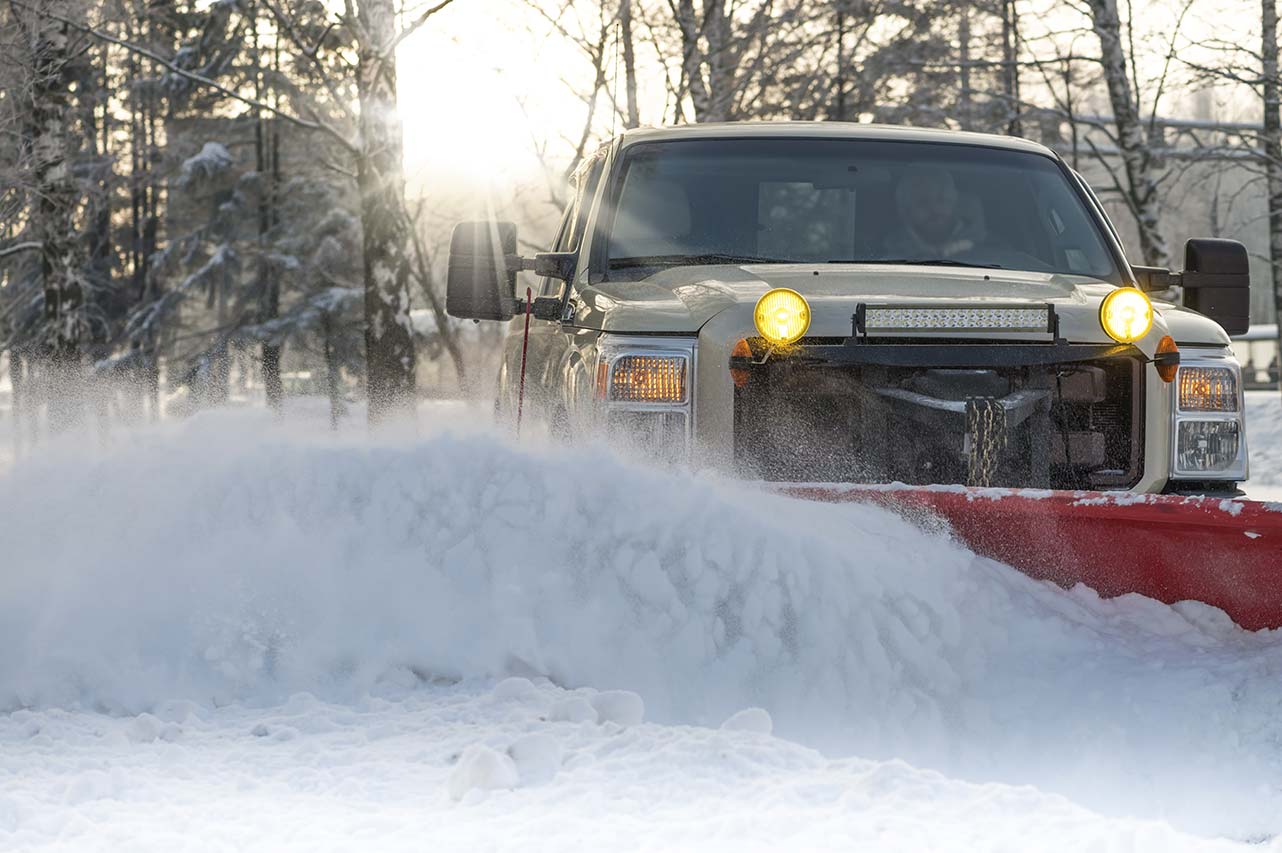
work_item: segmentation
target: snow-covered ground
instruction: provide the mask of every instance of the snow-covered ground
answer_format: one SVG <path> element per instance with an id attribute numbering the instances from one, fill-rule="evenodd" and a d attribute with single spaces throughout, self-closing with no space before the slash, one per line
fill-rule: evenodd
<path id="1" fill-rule="evenodd" d="M 308 423 L 276 424 L 258 411 L 222 412 L 119 437 L 109 449 L 62 440 L 0 474 L 0 840 L 0 849 L 851 849 L 1231 849 L 1282 849 L 1282 639 L 1238 630 L 1211 608 L 1062 591 L 984 559 L 877 508 L 804 503 L 689 474 L 650 471 L 598 449 L 514 446 L 461 407 L 435 407 L 418 437 L 330 435 Z M 1252 430 L 1256 480 L 1282 482 L 1276 442 Z M 1252 417 L 1271 404 L 1252 396 Z"/>
<path id="2" fill-rule="evenodd" d="M 335 705 L 302 693 L 271 709 L 165 703 L 154 716 L 112 717 L 87 712 L 17 712 L 0 729 L 0 763 L 10 775 L 0 796 L 0 842 L 12 849 L 187 850 L 805 850 L 1230 850 L 1236 845 L 1190 837 L 1152 820 L 1110 820 L 1035 788 L 961 782 L 899 761 L 833 760 L 787 740 L 748 730 L 596 721 L 589 691 L 568 692 L 523 680 L 417 689 Z"/>
<path id="3" fill-rule="evenodd" d="M 1282 397 L 1275 391 L 1252 391 L 1246 393 L 1246 408 L 1248 431 L 1248 445 L 1251 458 L 1251 477 L 1246 487 L 1247 494 L 1260 500 L 1282 501 Z"/>

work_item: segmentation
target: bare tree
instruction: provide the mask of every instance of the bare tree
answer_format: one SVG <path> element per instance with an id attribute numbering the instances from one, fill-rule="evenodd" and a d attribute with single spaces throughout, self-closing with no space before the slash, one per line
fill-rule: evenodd
<path id="1" fill-rule="evenodd" d="M 1279 343 L 1279 361 L 1282 362 L 1282 116 L 1280 112 L 1279 81 L 1278 18 L 1276 0 L 1262 0 L 1261 35 L 1263 131 L 1263 144 L 1266 173 L 1270 271 Z"/>
<path id="2" fill-rule="evenodd" d="M 625 79 L 626 127 L 635 128 L 640 125 L 640 120 L 633 31 L 633 0 L 620 0 L 619 13 L 619 38 L 623 59 Z"/>
<path id="3" fill-rule="evenodd" d="M 1123 43 L 1117 0 L 1087 0 L 1092 24 L 1100 44 L 1100 60 L 1112 110 L 1118 148 L 1126 176 L 1125 196 L 1138 227 L 1141 254 L 1147 264 L 1165 267 L 1170 266 L 1170 256 L 1162 229 L 1159 190 L 1159 169 L 1152 154 L 1134 90 L 1128 53 Z"/>
<path id="4" fill-rule="evenodd" d="M 81 359 L 85 333 L 86 257 L 81 237 L 80 204 L 82 193 L 73 172 L 73 155 L 78 146 L 73 93 L 82 76 L 83 51 L 73 26 L 11 5 L 13 16 L 25 37 L 28 52 L 23 65 L 26 72 L 22 95 L 26 165 L 31 181 L 29 216 L 30 241 L 39 244 L 41 286 L 43 299 L 44 340 L 39 352 L 57 392 L 50 400 L 50 424 L 56 428 L 64 428 L 81 418 Z"/>
<path id="5" fill-rule="evenodd" d="M 411 410 L 415 389 L 415 356 L 410 319 L 410 267 L 409 240 L 404 213 L 404 179 L 402 171 L 402 131 L 396 105 L 397 87 L 394 53 L 396 39 L 395 12 L 392 0 L 362 0 L 354 19 L 349 6 L 348 15 L 358 31 L 357 77 L 360 102 L 360 151 L 357 174 L 360 197 L 366 287 L 365 291 L 367 378 L 370 423 Z"/>

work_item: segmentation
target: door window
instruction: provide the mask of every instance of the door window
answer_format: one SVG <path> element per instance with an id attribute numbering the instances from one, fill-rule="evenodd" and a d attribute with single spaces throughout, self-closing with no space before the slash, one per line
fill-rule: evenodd
<path id="1" fill-rule="evenodd" d="M 604 156 L 598 155 L 586 171 L 578 171 L 573 200 L 567 207 L 553 248 L 554 252 L 576 252 L 580 248 L 586 223 L 590 213 L 603 170 L 605 160 Z M 544 279 L 541 291 L 544 296 L 555 296 L 562 294 L 562 288 L 566 283 L 558 279 L 549 277 Z"/>

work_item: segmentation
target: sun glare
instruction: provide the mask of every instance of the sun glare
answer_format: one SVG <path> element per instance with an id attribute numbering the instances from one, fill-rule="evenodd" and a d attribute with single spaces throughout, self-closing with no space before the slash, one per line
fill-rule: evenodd
<path id="1" fill-rule="evenodd" d="M 573 57 L 547 47 L 542 33 L 528 30 L 524 17 L 495 14 L 508 3 L 452 5 L 402 45 L 398 53 L 399 98 L 405 135 L 405 166 L 410 179 L 482 190 L 500 183 L 538 174 L 537 146 L 547 144 L 554 150 L 565 146 L 560 138 L 576 134 L 563 125 L 557 116 L 573 116 L 573 125 L 581 121 L 582 107 L 565 83 L 579 71 Z M 485 34 L 480 45 L 475 38 L 478 33 Z"/>

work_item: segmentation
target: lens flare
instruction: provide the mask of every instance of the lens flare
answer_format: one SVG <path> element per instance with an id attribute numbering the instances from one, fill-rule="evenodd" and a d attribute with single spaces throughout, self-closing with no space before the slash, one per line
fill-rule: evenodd
<path id="1" fill-rule="evenodd" d="M 793 343 L 802 337 L 810 326 L 810 311 L 805 299 L 795 291 L 784 288 L 777 288 L 768 292 L 758 301 L 754 313 L 754 322 L 758 333 L 772 343 L 781 345 Z"/>
<path id="2" fill-rule="evenodd" d="M 1103 300 L 1100 310 L 1100 321 L 1103 328 L 1112 338 L 1120 343 L 1132 343 L 1144 337 L 1151 329 L 1153 322 L 1153 309 L 1151 301 L 1143 292 L 1135 288 L 1121 288 L 1112 292 Z"/>

